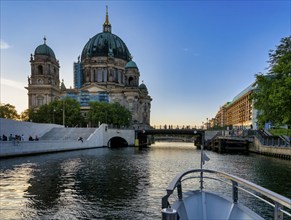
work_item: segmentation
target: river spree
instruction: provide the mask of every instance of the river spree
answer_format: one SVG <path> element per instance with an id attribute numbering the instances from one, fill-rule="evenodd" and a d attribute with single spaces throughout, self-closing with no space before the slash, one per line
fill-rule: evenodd
<path id="1" fill-rule="evenodd" d="M 200 152 L 190 143 L 157 143 L 149 148 L 140 150 L 132 147 L 114 149 L 104 148 L 41 155 L 6 159 L 1 159 L 0 172 L 0 219 L 6 219 L 161 219 L 161 198 L 165 195 L 167 186 L 177 173 L 190 168 L 199 168 L 200 158 Z M 225 154 L 221 155 L 213 152 L 206 151 L 211 160 L 205 163 L 205 168 L 228 172 L 251 181 L 285 196 L 291 199 L 291 161 L 257 155 L 233 155 Z M 252 203 L 263 212 L 265 206 L 253 202 L 248 197 L 242 198 L 248 204 Z M 269 218 L 270 214 L 263 217 Z"/>

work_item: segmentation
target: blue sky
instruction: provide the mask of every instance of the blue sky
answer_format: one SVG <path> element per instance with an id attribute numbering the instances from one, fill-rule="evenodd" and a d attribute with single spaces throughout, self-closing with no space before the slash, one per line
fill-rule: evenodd
<path id="1" fill-rule="evenodd" d="M 120 37 L 126 44 L 141 73 L 140 81 L 144 81 L 152 98 L 151 125 L 199 125 L 208 118 L 214 117 L 220 106 L 229 101 L 255 80 L 255 73 L 266 72 L 269 50 L 276 48 L 282 38 L 291 35 L 291 5 L 290 0 L 273 0 L 265 1 L 261 0 L 195 1 L 48 1 L 25 1 L 1 0 L 1 103 L 9 103 L 15 106 L 19 113 L 27 108 L 27 92 L 24 88 L 27 84 L 27 77 L 30 73 L 30 56 L 38 45 L 43 44 L 43 37 L 46 36 L 48 45 L 54 50 L 56 56 L 60 63 L 60 78 L 64 80 L 67 87 L 73 86 L 73 63 L 81 53 L 89 38 L 102 31 L 102 25 L 105 19 L 106 4 L 109 8 L 109 18 L 112 25 L 112 32 Z"/>

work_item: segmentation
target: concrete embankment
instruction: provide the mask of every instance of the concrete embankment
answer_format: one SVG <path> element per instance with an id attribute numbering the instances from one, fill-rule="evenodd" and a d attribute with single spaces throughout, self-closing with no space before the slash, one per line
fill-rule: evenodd
<path id="1" fill-rule="evenodd" d="M 27 122 L 21 122 L 5 119 L 1 119 L 1 134 L 12 134 L 12 136 L 24 134 L 25 139 L 19 141 L 15 140 L 9 141 L 0 141 L 0 157 L 6 157 L 28 155 L 35 154 L 59 152 L 63 151 L 80 150 L 92 148 L 108 147 L 118 143 L 118 141 L 122 140 L 126 141 L 129 146 L 133 146 L 135 134 L 133 129 L 112 129 L 108 128 L 108 125 L 104 124 L 97 128 L 64 128 L 63 126 L 51 124 L 42 124 Z M 33 137 L 38 136 L 40 141 L 28 141 L 27 138 L 28 135 Z M 82 136 L 82 141 L 77 139 Z"/>
<path id="2" fill-rule="evenodd" d="M 249 147 L 249 151 L 255 153 L 261 154 L 284 159 L 291 159 L 291 147 L 289 146 L 270 146 L 262 145 L 258 139 L 256 138 L 254 138 L 253 144 Z"/>
<path id="3" fill-rule="evenodd" d="M 20 142 L 12 141 L 2 141 L 0 145 L 0 157 L 6 157 L 17 156 L 28 155 L 46 153 L 59 152 L 64 151 L 79 150 L 91 148 L 101 147 L 103 146 L 96 146 L 92 145 L 89 141 L 80 142 L 82 141 L 72 140 L 74 141 L 18 141 Z"/>
<path id="4" fill-rule="evenodd" d="M 104 130 L 104 126 L 99 128 L 93 128 L 88 129 L 80 128 L 65 128 L 61 125 L 53 124 L 46 124 L 29 122 L 25 122 L 6 119 L 1 118 L 0 121 L 1 128 L 0 132 L 1 136 L 6 135 L 8 139 L 11 134 L 14 140 L 0 141 L 0 157 L 6 157 L 27 155 L 36 154 L 58 152 L 65 151 L 86 149 L 90 148 L 103 147 L 102 131 Z M 28 141 L 29 135 L 33 138 L 38 137 L 40 141 Z M 15 140 L 15 135 L 19 135 L 22 140 Z M 83 136 L 83 141 L 78 141 L 78 137 Z"/>

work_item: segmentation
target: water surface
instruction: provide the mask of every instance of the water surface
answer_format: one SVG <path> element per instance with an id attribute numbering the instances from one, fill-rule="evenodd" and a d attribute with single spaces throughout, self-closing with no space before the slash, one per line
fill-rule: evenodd
<path id="1" fill-rule="evenodd" d="M 149 148 L 140 150 L 132 147 L 114 149 L 104 148 L 41 155 L 6 159 L 1 159 L 0 170 L 0 218 L 5 219 L 161 219 L 161 199 L 165 194 L 165 190 L 167 186 L 177 173 L 190 168 L 200 168 L 200 151 L 196 150 L 192 143 L 158 143 Z M 291 161 L 257 155 L 238 155 L 220 154 L 206 151 L 211 160 L 205 164 L 205 168 L 218 170 L 236 175 L 261 185 L 287 197 L 291 198 Z M 263 212 L 268 208 L 259 203 L 255 203 L 248 196 L 239 198 Z M 219 191 L 219 183 L 214 185 Z M 267 214 L 263 217 L 269 218 L 271 214 Z"/>

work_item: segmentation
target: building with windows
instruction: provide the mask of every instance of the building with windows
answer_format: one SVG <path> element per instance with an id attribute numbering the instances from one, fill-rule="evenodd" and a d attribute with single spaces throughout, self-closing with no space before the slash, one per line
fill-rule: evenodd
<path id="1" fill-rule="evenodd" d="M 132 125 L 150 126 L 150 112 L 152 99 L 149 95 L 146 85 L 140 82 L 140 73 L 137 65 L 132 59 L 132 57 L 126 45 L 121 38 L 112 33 L 107 8 L 105 21 L 103 25 L 103 31 L 90 38 L 85 45 L 77 62 L 74 62 L 74 70 L 73 74 L 74 80 L 74 88 L 66 88 L 64 82 L 60 83 L 59 76 L 60 65 L 52 49 L 46 44 L 46 40 L 44 37 L 44 43 L 36 48 L 34 54 L 30 57 L 31 69 L 31 74 L 28 79 L 28 85 L 26 88 L 28 91 L 28 96 L 29 108 L 37 108 L 40 106 L 65 97 L 73 98 L 79 102 L 84 113 L 89 110 L 89 102 L 117 102 L 126 107 L 132 114 Z"/>
<path id="2" fill-rule="evenodd" d="M 257 87 L 256 83 L 253 83 L 241 92 L 236 96 L 235 96 L 231 102 L 228 102 L 222 106 L 220 108 L 214 119 L 214 124 L 217 126 L 223 127 L 230 126 L 237 128 L 252 128 L 256 129 L 257 127 L 257 123 L 256 119 L 257 115 L 257 111 L 253 108 L 253 101 L 251 98 L 251 96 L 253 92 L 256 88 Z"/>

